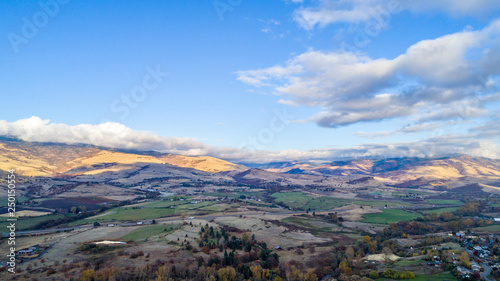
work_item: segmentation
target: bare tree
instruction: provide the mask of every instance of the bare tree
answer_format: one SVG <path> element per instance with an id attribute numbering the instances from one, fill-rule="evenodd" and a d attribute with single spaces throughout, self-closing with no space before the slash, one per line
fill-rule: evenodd
<path id="1" fill-rule="evenodd" d="M 392 250 L 390 248 L 386 247 L 385 246 L 382 250 L 383 256 L 385 261 L 387 262 L 391 261 Z"/>

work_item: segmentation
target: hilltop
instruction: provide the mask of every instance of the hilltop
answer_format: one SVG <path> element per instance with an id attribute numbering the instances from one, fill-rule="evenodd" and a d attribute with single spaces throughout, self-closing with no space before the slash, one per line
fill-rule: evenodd
<path id="1" fill-rule="evenodd" d="M 130 165 L 142 163 L 161 164 L 168 164 L 179 167 L 188 168 L 192 168 L 197 170 L 215 173 L 233 170 L 244 170 L 245 167 L 212 157 L 204 156 L 195 157 L 179 155 L 151 152 L 129 151 L 98 147 L 87 145 L 78 145 L 55 143 L 26 142 L 18 140 L 4 138 L 0 140 L 0 170 L 6 170 L 10 168 L 15 168 L 19 174 L 27 176 L 53 176 L 79 170 L 84 170 L 82 174 L 96 174 L 117 169 L 101 165 L 105 163 L 114 165 L 123 164 Z"/>

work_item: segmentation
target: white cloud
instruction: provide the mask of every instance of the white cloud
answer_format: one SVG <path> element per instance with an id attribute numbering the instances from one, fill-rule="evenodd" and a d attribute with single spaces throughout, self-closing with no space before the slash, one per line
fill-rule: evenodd
<path id="1" fill-rule="evenodd" d="M 294 20 L 298 22 L 301 27 L 308 30 L 314 28 L 317 24 L 321 27 L 334 23 L 342 22 L 355 23 L 365 22 L 379 15 L 384 9 L 382 1 L 376 0 L 339 0 L 333 1 L 323 0 L 318 7 L 299 8 L 295 12 Z"/>
<path id="2" fill-rule="evenodd" d="M 320 107 L 322 111 L 308 120 L 325 127 L 334 127 L 369 121 L 376 121 L 404 116 L 413 118 L 420 122 L 485 116 L 488 112 L 485 108 L 486 103 L 500 99 L 492 89 L 499 85 L 500 67 L 485 63 L 491 61 L 500 62 L 500 36 L 500 21 L 496 21 L 479 31 L 466 30 L 434 39 L 421 41 L 408 48 L 406 52 L 393 59 L 379 58 L 375 59 L 359 53 L 343 52 L 325 52 L 310 50 L 292 58 L 284 64 L 262 69 L 237 72 L 239 81 L 258 87 L 269 87 L 272 92 L 282 97 L 279 103 L 298 106 Z M 470 53 L 479 54 L 472 57 Z"/>
<path id="3" fill-rule="evenodd" d="M 375 157 L 421 157 L 462 153 L 493 158 L 500 158 L 500 148 L 497 143 L 487 139 L 477 139 L 477 134 L 440 136 L 425 140 L 405 143 L 365 144 L 349 148 L 320 149 L 305 151 L 293 150 L 271 151 L 259 151 L 255 150 L 208 146 L 201 142 L 189 138 L 161 137 L 149 132 L 133 130 L 121 124 L 110 122 L 96 125 L 84 124 L 72 126 L 64 124 L 51 123 L 50 120 L 43 120 L 37 116 L 12 122 L 0 120 L 0 136 L 12 136 L 27 141 L 76 144 L 80 143 L 113 148 L 143 150 L 147 151 L 152 150 L 167 153 L 171 153 L 195 156 L 200 155 L 208 155 L 239 163 L 260 163 L 300 160 L 304 161 L 317 160 L 332 160 L 346 158 Z M 480 133 L 491 128 L 478 127 L 471 130 Z M 498 133 L 498 125 L 492 129 Z"/>
<path id="4" fill-rule="evenodd" d="M 161 151 L 181 152 L 188 155 L 196 154 L 208 148 L 201 143 L 189 138 L 163 138 L 148 132 L 135 131 L 119 123 L 109 122 L 96 125 L 87 124 L 83 124 L 72 126 L 64 124 L 51 123 L 50 120 L 42 120 L 41 118 L 33 116 L 33 117 L 9 123 L 0 119 L 0 135 L 14 136 L 26 141 L 49 142 L 56 142 L 72 144 L 81 143 L 114 148 L 147 150 L 154 148 Z"/>
<path id="5" fill-rule="evenodd" d="M 491 13 L 496 10 L 500 9 L 500 2 L 496 0 L 390 0 L 320 0 L 318 6 L 310 7 L 301 7 L 296 10 L 294 18 L 302 28 L 309 30 L 316 26 L 323 27 L 331 24 L 344 22 L 347 23 L 354 23 L 367 22 L 372 20 L 384 24 L 382 18 L 390 18 L 391 14 L 396 14 L 403 10 L 408 10 L 414 13 L 442 12 L 456 17 L 467 16 L 480 16 Z"/>
<path id="6" fill-rule="evenodd" d="M 452 15 L 453 16 L 479 16 L 493 12 L 495 10 L 500 9 L 500 2 L 495 0 L 421 0 L 417 1 L 411 0 L 398 0 L 401 2 L 402 6 L 414 12 L 418 12 L 441 11 Z"/>

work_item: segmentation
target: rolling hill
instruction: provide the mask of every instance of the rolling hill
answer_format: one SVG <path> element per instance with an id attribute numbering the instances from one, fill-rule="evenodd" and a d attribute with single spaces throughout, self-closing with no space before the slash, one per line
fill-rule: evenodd
<path id="1" fill-rule="evenodd" d="M 83 174 L 96 174 L 111 171 L 116 171 L 116 165 L 131 165 L 140 163 L 161 164 L 168 164 L 179 167 L 186 168 L 190 168 L 202 171 L 214 173 L 233 170 L 245 170 L 246 167 L 215 158 L 206 156 L 193 157 L 187 156 L 149 152 L 127 151 L 102 148 L 86 145 L 72 145 L 56 143 L 41 143 L 27 142 L 6 138 L 0 139 L 0 170 L 6 170 L 10 168 L 15 168 L 18 174 L 26 176 L 54 176 L 60 174 L 74 173 L 79 170 Z M 102 164 L 115 164 L 111 166 Z"/>

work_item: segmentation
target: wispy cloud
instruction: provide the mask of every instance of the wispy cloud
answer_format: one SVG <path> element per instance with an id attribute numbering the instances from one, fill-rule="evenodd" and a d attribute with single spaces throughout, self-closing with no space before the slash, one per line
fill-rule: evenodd
<path id="1" fill-rule="evenodd" d="M 338 0 L 334 1 L 324 0 L 319 2 L 319 6 L 313 7 L 302 7 L 296 10 L 294 18 L 299 24 L 303 28 L 308 30 L 312 29 L 316 26 L 323 27 L 333 23 L 345 22 L 350 23 L 358 23 L 367 21 L 375 17 L 384 10 L 384 1 L 372 0 Z"/>
<path id="2" fill-rule="evenodd" d="M 281 24 L 280 21 L 273 19 L 263 20 L 265 19 L 258 19 L 258 21 L 268 25 L 279 25 Z"/>
<path id="3" fill-rule="evenodd" d="M 491 138 L 495 139 L 500 140 L 500 123 L 499 123 L 497 118 L 495 118 L 495 119 L 485 123 L 485 124 L 471 128 L 469 130 L 473 135 L 474 133 L 477 138 Z"/>
<path id="4" fill-rule="evenodd" d="M 266 19 L 256 19 L 264 26 L 261 28 L 261 32 L 265 33 L 271 36 L 271 38 L 276 39 L 280 39 L 285 37 L 288 32 L 289 31 L 283 31 L 283 28 L 280 28 L 281 22 L 275 19 L 271 19 L 264 20 Z"/>
<path id="5" fill-rule="evenodd" d="M 396 130 L 376 132 L 372 133 L 364 132 L 357 132 L 356 135 L 366 138 L 379 138 L 397 135 L 403 135 L 423 132 L 428 131 L 432 132 L 443 128 L 444 127 L 452 126 L 463 122 L 451 121 L 446 123 L 436 122 L 427 123 L 413 124 L 407 125 L 403 127 Z"/>
<path id="6" fill-rule="evenodd" d="M 467 0 L 421 0 L 417 1 L 411 0 L 321 0 L 317 6 L 302 6 L 295 11 L 295 19 L 302 28 L 309 30 L 317 26 L 322 27 L 336 23 L 355 23 L 366 22 L 377 18 L 386 13 L 394 13 L 403 10 L 407 10 L 414 13 L 429 12 L 439 12 L 448 14 L 455 17 L 470 16 L 480 17 L 500 9 L 500 2 L 495 0 L 477 0 L 473 1 Z"/>

